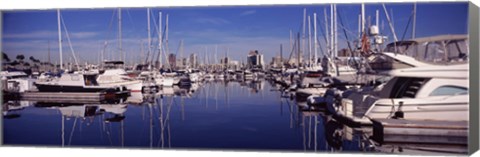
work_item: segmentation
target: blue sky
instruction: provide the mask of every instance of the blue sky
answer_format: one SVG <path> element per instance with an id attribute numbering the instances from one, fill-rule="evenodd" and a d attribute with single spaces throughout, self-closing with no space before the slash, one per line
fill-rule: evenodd
<path id="1" fill-rule="evenodd" d="M 163 15 L 169 14 L 169 47 L 171 53 L 176 53 L 180 40 L 184 40 L 184 55 L 196 53 L 203 58 L 206 46 L 209 61 L 213 63 L 215 44 L 218 48 L 217 59 L 223 56 L 227 48 L 229 48 L 229 56 L 236 60 L 244 59 L 249 50 L 258 50 L 265 55 L 265 61 L 269 62 L 273 56 L 278 55 L 280 44 L 284 44 L 284 56 L 288 56 L 289 40 L 289 31 L 300 32 L 303 18 L 303 9 L 307 8 L 307 14 L 312 16 L 315 11 L 319 19 L 317 27 L 321 27 L 318 31 L 321 47 L 326 46 L 319 30 L 324 30 L 324 8 L 329 15 L 329 5 L 319 4 L 317 5 L 260 6 L 198 7 L 151 8 L 152 14 L 151 26 L 153 42 L 157 43 L 156 27 L 154 23 L 158 23 L 158 12 L 162 11 Z M 29 11 L 8 11 L 3 13 L 3 23 L 2 50 L 13 59 L 18 54 L 35 57 L 43 61 L 47 59 L 49 41 L 51 49 L 51 57 L 53 62 L 58 61 L 58 39 L 56 10 L 31 10 Z M 60 10 L 76 55 L 80 58 L 80 62 L 97 62 L 101 52 L 104 48 L 104 43 L 108 41 L 106 48 L 106 58 L 111 59 L 119 56 L 117 46 L 117 20 L 115 16 L 111 28 L 108 28 L 116 8 L 98 9 L 82 9 Z M 464 2 L 454 3 L 417 3 L 417 37 L 445 34 L 466 34 L 468 29 L 468 3 Z M 127 57 L 127 63 L 141 61 L 142 43 L 146 55 L 147 32 L 147 23 L 146 8 L 123 8 L 122 13 L 122 44 Z M 337 9 L 345 25 L 350 40 L 356 39 L 358 18 L 360 11 L 360 4 L 337 4 Z M 392 11 L 397 37 L 401 38 L 413 8 L 413 3 L 386 3 L 387 11 Z M 375 10 L 380 10 L 380 21 L 384 21 L 384 27 L 380 26 L 382 33 L 389 36 L 389 40 L 393 41 L 381 4 L 366 4 L 366 15 L 370 16 L 373 24 L 375 20 Z M 65 62 L 70 61 L 71 51 L 66 36 L 65 30 L 63 30 L 63 49 Z M 347 46 L 340 22 L 338 26 L 339 49 Z M 410 38 L 411 24 L 405 38 Z"/>

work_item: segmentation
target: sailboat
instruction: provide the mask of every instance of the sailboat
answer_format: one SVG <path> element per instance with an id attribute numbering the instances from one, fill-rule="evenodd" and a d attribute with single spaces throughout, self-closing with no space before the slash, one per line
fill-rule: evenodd
<path id="1" fill-rule="evenodd" d="M 98 76 L 96 80 L 100 86 L 124 86 L 129 90 L 132 92 L 141 92 L 142 88 L 143 85 L 141 80 L 138 80 L 129 76 L 129 74 L 125 71 L 124 66 L 124 62 L 122 61 L 105 61 L 104 64 L 104 72 Z M 119 30 L 120 35 L 119 40 L 119 45 L 120 53 L 122 53 L 121 38 L 121 11 L 120 9 L 118 10 Z"/>
<path id="2" fill-rule="evenodd" d="M 37 80 L 34 84 L 40 92 L 94 92 L 109 91 L 113 91 L 117 92 L 126 90 L 123 86 L 119 85 L 100 85 L 96 80 L 97 74 L 93 73 L 83 72 L 78 72 L 76 73 L 66 73 L 62 74 L 59 78 L 55 78 L 47 80 Z M 61 40 L 61 19 L 60 10 L 57 10 L 58 31 L 59 35 L 59 42 L 60 60 L 61 68 L 63 68 L 63 64 Z"/>

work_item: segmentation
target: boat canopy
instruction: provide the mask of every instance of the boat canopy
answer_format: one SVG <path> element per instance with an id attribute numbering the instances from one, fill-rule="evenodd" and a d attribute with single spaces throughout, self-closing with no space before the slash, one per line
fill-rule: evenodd
<path id="1" fill-rule="evenodd" d="M 412 57 L 420 61 L 431 63 L 436 63 L 463 62 L 467 62 L 469 53 L 468 50 L 468 35 L 464 34 L 459 35 L 443 35 L 433 36 L 393 42 L 387 45 L 383 52 L 390 52 L 402 54 Z"/>

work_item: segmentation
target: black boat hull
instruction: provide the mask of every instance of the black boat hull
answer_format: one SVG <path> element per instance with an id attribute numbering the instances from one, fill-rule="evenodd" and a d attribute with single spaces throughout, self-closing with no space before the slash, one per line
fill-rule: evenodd
<path id="1" fill-rule="evenodd" d="M 57 85 L 39 84 L 35 84 L 35 85 L 40 92 L 96 92 L 111 91 L 115 91 L 115 89 L 106 87 L 107 88 L 86 88 L 82 86 L 69 86 Z"/>

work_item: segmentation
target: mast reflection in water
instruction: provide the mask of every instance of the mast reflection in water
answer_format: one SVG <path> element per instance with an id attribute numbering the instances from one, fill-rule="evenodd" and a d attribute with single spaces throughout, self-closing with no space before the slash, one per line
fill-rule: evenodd
<path id="1" fill-rule="evenodd" d="M 224 81 L 220 82 L 208 82 L 200 84 L 193 84 L 189 88 L 176 87 L 165 88 L 154 94 L 135 94 L 125 100 L 121 100 L 110 104 L 78 104 L 14 101 L 9 101 L 4 104 L 4 144 L 11 145 L 55 146 L 70 147 L 105 147 L 193 149 L 224 149 L 257 150 L 316 151 L 362 151 L 363 146 L 361 138 L 341 125 L 333 121 L 321 111 L 305 108 L 305 104 L 284 97 L 275 86 L 265 81 L 253 81 L 231 82 Z"/>

